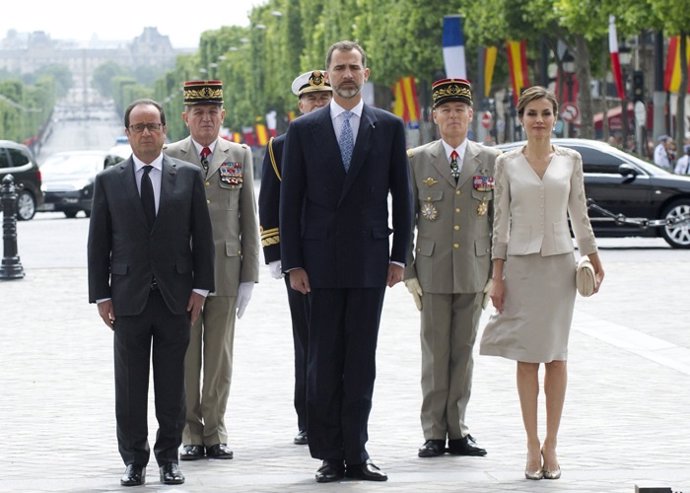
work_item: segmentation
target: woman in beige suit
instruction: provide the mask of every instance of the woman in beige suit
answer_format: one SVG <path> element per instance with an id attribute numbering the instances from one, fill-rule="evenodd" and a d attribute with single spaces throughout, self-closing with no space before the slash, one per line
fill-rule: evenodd
<path id="1" fill-rule="evenodd" d="M 491 300 L 496 309 L 484 331 L 480 346 L 480 354 L 500 356 L 517 361 L 517 385 L 523 420 L 527 436 L 527 459 L 525 475 L 528 479 L 558 479 L 561 474 L 556 452 L 557 440 L 567 381 L 567 346 L 576 292 L 574 248 L 569 229 L 568 216 L 581 254 L 587 255 L 595 268 L 597 291 L 603 279 L 604 273 L 587 212 L 581 156 L 577 152 L 551 144 L 550 138 L 557 112 L 557 102 L 554 94 L 536 85 L 523 92 L 518 103 L 518 114 L 527 136 L 527 143 L 524 147 L 502 155 L 496 161 L 496 179 L 492 258 L 493 264 Z M 537 414 L 540 362 L 545 365 L 544 390 L 546 401 L 546 435 L 542 444 L 538 435 Z"/>

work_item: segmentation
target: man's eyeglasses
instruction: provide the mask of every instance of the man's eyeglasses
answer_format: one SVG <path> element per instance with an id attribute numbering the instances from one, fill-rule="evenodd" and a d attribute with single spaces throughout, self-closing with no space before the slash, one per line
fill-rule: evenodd
<path id="1" fill-rule="evenodd" d="M 143 133 L 145 129 L 152 133 L 155 132 L 160 131 L 163 125 L 162 123 L 139 123 L 128 126 L 130 130 L 136 133 Z"/>

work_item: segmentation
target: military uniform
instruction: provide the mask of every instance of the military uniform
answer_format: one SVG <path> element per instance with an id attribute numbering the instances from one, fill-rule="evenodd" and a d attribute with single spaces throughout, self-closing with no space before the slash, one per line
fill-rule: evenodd
<path id="1" fill-rule="evenodd" d="M 215 249 L 215 269 L 216 289 L 207 298 L 201 315 L 192 328 L 190 342 L 185 361 L 186 422 L 183 434 L 183 443 L 208 447 L 227 443 L 227 433 L 224 420 L 231 382 L 235 317 L 239 283 L 258 283 L 259 236 L 253 180 L 253 159 L 249 147 L 218 138 L 215 142 L 213 152 L 203 163 L 191 136 L 180 141 L 163 147 L 166 154 L 202 167 L 207 201 L 212 224 Z"/>
<path id="2" fill-rule="evenodd" d="M 421 420 L 425 439 L 439 441 L 464 439 L 469 433 L 465 420 L 465 411 L 470 395 L 473 364 L 472 352 L 482 307 L 483 291 L 490 276 L 491 262 L 491 236 L 494 162 L 499 151 L 467 140 L 458 180 L 453 177 L 448 155 L 442 141 L 438 140 L 408 151 L 415 209 L 416 240 L 408 255 L 405 280 L 417 278 L 422 291 L 421 326 L 423 402 L 421 412 Z"/>

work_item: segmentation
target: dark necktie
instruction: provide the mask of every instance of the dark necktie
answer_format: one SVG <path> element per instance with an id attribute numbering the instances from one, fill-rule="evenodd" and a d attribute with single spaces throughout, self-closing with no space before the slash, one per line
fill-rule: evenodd
<path id="1" fill-rule="evenodd" d="M 350 120 L 353 114 L 351 111 L 345 111 L 343 124 L 341 130 L 339 142 L 343 164 L 346 172 L 348 172 L 354 147 L 354 138 Z"/>
<path id="2" fill-rule="evenodd" d="M 154 167 L 150 165 L 143 166 L 143 173 L 141 181 L 141 201 L 149 228 L 151 229 L 155 220 L 156 213 L 153 186 L 149 174 Z"/>
<path id="3" fill-rule="evenodd" d="M 451 173 L 457 184 L 460 174 L 460 170 L 458 160 L 459 156 L 457 152 L 453 150 L 450 155 L 451 161 L 450 163 Z"/>
<path id="4" fill-rule="evenodd" d="M 208 155 L 209 157 L 212 153 L 212 152 L 209 147 L 204 147 L 201 152 L 200 155 L 200 159 L 202 166 L 206 172 L 208 170 L 209 163 L 208 159 Z"/>

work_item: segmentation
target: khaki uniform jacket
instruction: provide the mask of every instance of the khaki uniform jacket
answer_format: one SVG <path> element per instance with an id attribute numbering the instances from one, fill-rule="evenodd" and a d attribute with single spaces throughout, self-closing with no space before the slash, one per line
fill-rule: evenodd
<path id="1" fill-rule="evenodd" d="M 253 176 L 253 159 L 249 147 L 218 138 L 207 173 L 203 171 L 206 196 L 212 224 L 215 250 L 215 271 L 216 287 L 214 294 L 220 296 L 235 296 L 240 282 L 258 282 L 259 258 L 259 235 Z M 200 158 L 190 136 L 185 139 L 165 146 L 163 150 L 167 155 L 190 162 L 201 167 Z"/>
<path id="2" fill-rule="evenodd" d="M 476 293 L 483 290 L 490 274 L 491 235 L 493 212 L 493 186 L 494 162 L 501 151 L 468 141 L 460 175 L 457 185 L 452 175 L 442 141 L 438 140 L 408 151 L 412 177 L 413 201 L 415 208 L 416 241 L 409 251 L 405 279 L 417 277 L 424 292 L 442 294 Z"/>

